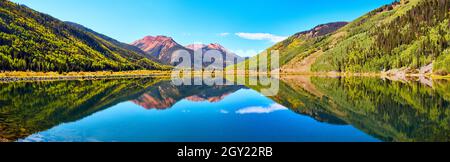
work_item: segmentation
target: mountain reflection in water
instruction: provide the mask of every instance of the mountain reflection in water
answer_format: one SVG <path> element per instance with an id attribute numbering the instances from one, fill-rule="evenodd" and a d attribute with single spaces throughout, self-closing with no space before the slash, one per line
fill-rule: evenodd
<path id="1" fill-rule="evenodd" d="M 280 79 L 280 90 L 278 95 L 268 98 L 256 92 L 262 87 L 254 86 L 173 86 L 169 80 L 150 78 L 107 80 L 23 82 L 0 83 L 0 136 L 1 140 L 18 141 L 380 141 L 450 141 L 450 84 L 447 80 L 424 81 L 408 81 L 358 77 L 340 78 L 292 76 Z"/>

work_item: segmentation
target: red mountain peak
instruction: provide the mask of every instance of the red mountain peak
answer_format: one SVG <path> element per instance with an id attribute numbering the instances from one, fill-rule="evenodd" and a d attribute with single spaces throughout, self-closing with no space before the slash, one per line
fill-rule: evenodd
<path id="1" fill-rule="evenodd" d="M 157 47 L 162 47 L 167 49 L 175 46 L 178 45 L 171 37 L 163 36 L 160 35 L 160 36 L 153 37 L 155 36 L 147 36 L 143 38 L 132 43 L 131 45 L 137 46 L 138 47 L 144 51 L 147 52 Z"/>
<path id="2" fill-rule="evenodd" d="M 208 45 L 202 44 L 189 44 L 191 45 L 187 45 L 186 48 L 196 51 L 200 49 L 202 49 Z"/>

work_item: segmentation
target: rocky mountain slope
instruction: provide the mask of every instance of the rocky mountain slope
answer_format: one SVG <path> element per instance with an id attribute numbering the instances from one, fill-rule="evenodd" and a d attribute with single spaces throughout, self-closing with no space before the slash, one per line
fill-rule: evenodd
<path id="1" fill-rule="evenodd" d="M 175 51 L 180 50 L 185 50 L 190 52 L 192 51 L 188 49 L 174 41 L 171 37 L 161 36 L 147 36 L 143 38 L 132 43 L 131 45 L 138 47 L 140 49 L 145 52 L 148 56 L 156 58 L 156 59 L 165 64 L 171 64 L 171 58 Z"/>
<path id="2" fill-rule="evenodd" d="M 215 62 L 233 64 L 235 64 L 231 62 L 227 62 L 223 60 L 223 58 L 227 59 L 228 58 L 236 58 L 238 63 L 243 61 L 243 58 L 231 52 L 221 45 L 216 43 L 208 44 L 209 45 L 201 44 L 192 44 L 185 47 L 181 45 L 175 41 L 170 37 L 164 36 L 147 36 L 143 38 L 132 43 L 131 45 L 138 47 L 148 55 L 157 59 L 161 62 L 165 64 L 176 65 L 172 62 L 172 58 L 177 54 L 176 51 L 182 50 L 186 51 L 191 55 L 191 59 L 192 63 L 196 62 L 201 63 L 204 56 L 210 54 L 208 51 L 212 52 L 212 50 L 217 51 L 222 55 L 222 59 L 218 59 L 214 60 Z M 202 63 L 204 67 L 209 65 L 214 66 L 209 63 Z M 193 57 L 197 54 L 202 54 L 202 57 Z"/>
<path id="3" fill-rule="evenodd" d="M 214 60 L 222 63 L 223 63 L 227 65 L 232 65 L 236 63 L 239 63 L 245 60 L 245 59 L 230 51 L 221 45 L 217 43 L 212 43 L 207 45 L 203 44 L 192 44 L 185 47 L 192 50 L 196 53 L 203 53 L 203 56 L 207 55 L 209 50 L 210 52 L 214 51 L 219 52 L 222 57 L 222 59 L 220 59 Z M 233 58 L 235 58 L 234 62 L 233 59 Z"/>

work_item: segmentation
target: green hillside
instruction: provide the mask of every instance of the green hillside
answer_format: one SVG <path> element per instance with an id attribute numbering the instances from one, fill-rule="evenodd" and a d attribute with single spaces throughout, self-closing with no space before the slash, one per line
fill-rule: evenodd
<path id="1" fill-rule="evenodd" d="M 124 49 L 129 50 L 135 53 L 148 58 L 149 59 L 153 61 L 157 62 L 159 61 L 155 58 L 147 55 L 146 52 L 143 51 L 137 47 L 126 43 L 120 42 L 112 38 L 97 32 L 82 25 L 72 22 L 66 21 L 65 23 L 74 27 L 84 32 L 86 32 L 92 34 L 93 34 L 98 37 L 105 40 L 114 45 Z"/>
<path id="2" fill-rule="evenodd" d="M 150 59 L 145 57 L 141 53 L 122 45 L 117 41 L 100 35 L 90 30 L 84 30 L 71 24 L 64 22 L 50 16 L 33 10 L 25 6 L 16 4 L 5 0 L 0 0 L 0 70 L 4 70 L 9 71 L 13 70 L 22 71 L 30 70 L 35 71 L 57 71 L 61 72 L 72 71 L 89 71 L 112 70 L 116 71 L 123 70 L 150 69 L 160 69 L 167 68 L 156 63 Z"/>
<path id="3" fill-rule="evenodd" d="M 450 72 L 450 27 L 449 21 L 450 15 L 449 11 L 450 7 L 450 2 L 446 0 L 405 0 L 400 2 L 396 2 L 378 9 L 358 19 L 338 32 L 343 32 L 347 34 L 337 43 L 335 47 L 325 52 L 315 63 L 311 69 L 315 71 L 329 71 L 372 72 L 402 68 L 408 68 L 412 70 L 425 66 L 434 62 L 434 72 L 445 74 Z"/>
<path id="4" fill-rule="evenodd" d="M 403 0 L 401 1 L 395 1 L 391 4 L 383 6 L 359 18 L 345 26 L 329 34 L 317 37 L 309 38 L 293 36 L 273 46 L 269 50 L 279 50 L 281 58 L 280 61 L 282 72 L 327 72 L 331 71 L 344 72 L 380 72 L 384 70 L 401 69 L 415 74 L 419 68 L 429 65 L 433 62 L 433 72 L 444 75 L 450 73 L 450 1 L 446 0 Z M 254 66 L 250 64 L 250 69 Z"/>
<path id="5" fill-rule="evenodd" d="M 340 28 L 346 25 L 346 22 L 335 22 L 331 23 L 319 25 L 310 30 L 297 33 L 283 41 L 274 45 L 266 51 L 270 52 L 274 50 L 278 50 L 280 55 L 280 65 L 285 66 L 283 70 L 286 70 L 291 61 L 294 60 L 299 61 L 313 54 L 318 53 L 322 50 L 321 48 L 326 46 L 331 34 Z M 252 70 L 256 70 L 258 57 L 268 57 L 268 53 L 263 53 L 259 55 L 251 58 L 244 62 L 235 65 L 240 69 L 248 68 Z M 299 71 L 299 66 L 294 65 L 296 70 Z"/>

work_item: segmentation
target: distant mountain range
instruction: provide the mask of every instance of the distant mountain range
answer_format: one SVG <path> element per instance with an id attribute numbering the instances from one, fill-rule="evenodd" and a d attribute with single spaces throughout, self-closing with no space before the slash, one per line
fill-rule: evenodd
<path id="1" fill-rule="evenodd" d="M 171 38 L 170 37 L 162 36 L 157 36 L 155 37 L 151 36 L 147 36 L 130 44 L 138 48 L 145 52 L 145 54 L 151 57 L 153 57 L 159 60 L 163 63 L 168 64 L 170 64 L 172 56 L 176 50 L 189 50 L 176 42 Z"/>
<path id="2" fill-rule="evenodd" d="M 244 61 L 245 59 L 231 52 L 225 48 L 221 44 L 213 43 L 208 45 L 202 44 L 194 44 L 183 46 L 179 44 L 170 37 L 164 36 L 147 36 L 130 44 L 139 48 L 143 51 L 149 56 L 158 59 L 162 63 L 170 65 L 175 65 L 175 62 L 172 62 L 172 59 L 178 50 L 184 50 L 188 52 L 191 56 L 192 63 L 197 62 L 202 63 L 203 58 L 208 52 L 212 50 L 217 51 L 222 55 L 222 58 L 236 58 L 237 63 Z M 214 62 L 225 63 L 230 63 L 226 65 L 233 65 L 235 63 L 230 61 L 227 62 L 222 59 L 218 59 Z M 194 57 L 195 54 L 202 54 L 202 57 Z M 203 64 L 203 66 L 209 66 L 204 64 Z"/>
<path id="3" fill-rule="evenodd" d="M 267 50 L 279 50 L 280 54 L 281 71 L 286 73 L 305 72 L 380 72 L 403 73 L 432 73 L 445 75 L 450 73 L 450 0 L 401 0 L 381 7 L 364 15 L 351 23 L 340 22 L 320 25 L 311 30 L 298 33 L 275 45 Z M 255 65 L 250 65 L 250 68 L 255 68 Z M 244 63 L 236 65 L 242 67 Z"/>
<path id="4" fill-rule="evenodd" d="M 192 50 L 196 53 L 203 53 L 204 56 L 208 54 L 208 51 L 215 51 L 219 52 L 220 55 L 221 53 L 222 58 L 227 59 L 231 58 L 235 58 L 236 63 L 239 63 L 246 60 L 244 59 L 246 58 L 241 57 L 234 53 L 230 51 L 221 45 L 217 43 L 212 43 L 207 45 L 205 44 L 193 44 L 186 46 L 187 48 Z M 221 63 L 223 63 L 227 65 L 231 65 L 236 64 L 231 60 L 227 60 L 219 59 L 215 61 L 217 61 Z"/>
<path id="5" fill-rule="evenodd" d="M 368 72 L 411 73 L 432 73 L 444 75 L 450 74 L 450 0 L 401 0 L 381 7 L 372 11 L 349 23 L 345 22 L 330 23 L 317 26 L 310 30 L 294 34 L 289 38 L 270 47 L 267 51 L 280 50 L 280 70 L 285 73 L 308 72 Z M 211 50 L 217 51 L 222 55 L 221 59 L 210 60 L 201 64 L 203 66 L 212 66 L 216 68 L 213 62 L 226 62 L 229 66 L 230 62 L 222 58 L 237 58 L 238 66 L 243 67 L 245 59 L 229 51 L 219 44 L 198 44 L 182 46 L 168 36 L 148 36 L 134 42 L 130 45 L 118 41 L 75 23 L 61 21 L 48 15 L 35 11 L 25 6 L 2 0 L 0 4 L 0 71 L 97 71 L 110 70 L 114 71 L 148 69 L 164 70 L 178 64 L 171 61 L 175 51 L 186 50 L 191 56 L 191 63 L 200 62 L 207 52 Z M 194 55 L 201 52 L 202 56 Z M 255 65 L 250 66 L 253 70 Z"/>
<path id="6" fill-rule="evenodd" d="M 165 36 L 148 36 L 131 44 L 126 44 L 92 30 L 79 24 L 71 22 L 64 22 L 45 14 L 33 10 L 23 5 L 16 4 L 6 0 L 0 2 L 0 59 L 0 70 L 11 71 L 57 71 L 61 72 L 78 71 L 99 71 L 110 70 L 115 71 L 148 69 L 153 70 L 161 70 L 170 69 L 172 65 L 177 65 L 170 62 L 176 50 L 186 50 L 191 56 L 192 63 L 197 62 L 202 63 L 200 66 L 213 66 L 212 62 L 203 63 L 202 58 L 208 50 L 217 50 L 225 58 L 235 57 L 239 63 L 244 59 L 229 51 L 219 44 L 201 45 L 202 52 L 205 52 L 202 56 L 196 57 L 194 55 L 197 51 L 190 47 L 195 45 L 182 46 L 169 37 Z M 226 62 L 222 59 L 217 59 L 213 62 Z"/>

